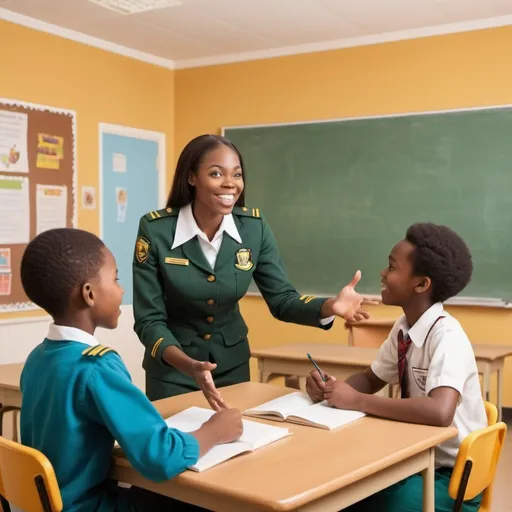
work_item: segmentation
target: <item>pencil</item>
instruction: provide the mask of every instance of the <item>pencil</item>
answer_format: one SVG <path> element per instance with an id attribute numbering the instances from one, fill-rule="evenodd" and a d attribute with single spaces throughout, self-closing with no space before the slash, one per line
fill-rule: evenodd
<path id="1" fill-rule="evenodd" d="M 318 365 L 309 353 L 306 354 L 314 366 L 316 370 L 317 370 L 321 377 L 323 382 L 326 382 L 326 379 L 323 373 Z"/>

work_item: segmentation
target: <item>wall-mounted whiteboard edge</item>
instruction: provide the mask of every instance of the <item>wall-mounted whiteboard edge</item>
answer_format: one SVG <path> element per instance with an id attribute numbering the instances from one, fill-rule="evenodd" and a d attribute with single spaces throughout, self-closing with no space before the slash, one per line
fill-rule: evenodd
<path id="1" fill-rule="evenodd" d="M 466 112 L 473 112 L 491 110 L 496 110 L 512 108 L 512 104 L 505 104 L 501 105 L 495 105 L 450 109 L 398 113 L 384 114 L 380 114 L 368 116 L 360 116 L 348 117 L 332 118 L 316 120 L 305 120 L 290 122 L 261 124 L 241 125 L 226 126 L 221 128 L 221 133 L 224 137 L 226 130 L 271 127 L 290 126 L 316 124 L 325 124 L 343 121 L 396 118 L 423 115 L 427 115 L 444 114 Z"/>
<path id="2" fill-rule="evenodd" d="M 227 129 L 243 129 L 301 125 L 331 123 L 343 121 L 361 120 L 368 119 L 379 119 L 401 117 L 407 117 L 417 115 L 428 115 L 452 113 L 465 112 L 471 112 L 512 108 L 512 104 L 505 104 L 501 105 L 494 105 L 453 109 L 424 111 L 367 116 L 336 118 L 317 120 L 304 120 L 292 122 L 261 124 L 226 126 L 221 128 L 221 133 L 224 137 Z M 457 306 L 473 306 L 512 309 L 512 302 L 503 299 L 479 297 L 455 297 L 445 302 L 446 305 Z M 380 295 L 363 295 L 368 299 L 380 301 Z M 261 297 L 260 292 L 248 292 L 246 296 L 252 296 Z M 329 296 L 332 294 L 321 294 L 311 293 L 311 295 L 318 296 Z"/>

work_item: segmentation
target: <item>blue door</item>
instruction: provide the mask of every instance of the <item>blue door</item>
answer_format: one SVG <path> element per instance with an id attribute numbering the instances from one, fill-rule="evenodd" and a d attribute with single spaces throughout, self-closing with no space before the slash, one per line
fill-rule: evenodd
<path id="1" fill-rule="evenodd" d="M 117 261 L 120 283 L 125 291 L 123 304 L 130 306 L 133 302 L 132 277 L 132 261 L 140 217 L 149 211 L 158 209 L 158 142 L 107 133 L 102 133 L 102 163 L 103 167 L 101 207 L 103 241 L 113 253 Z"/>

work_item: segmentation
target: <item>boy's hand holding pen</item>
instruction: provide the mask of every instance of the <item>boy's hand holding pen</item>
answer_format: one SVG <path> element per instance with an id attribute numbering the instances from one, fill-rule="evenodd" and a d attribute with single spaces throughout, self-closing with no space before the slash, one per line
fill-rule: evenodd
<path id="1" fill-rule="evenodd" d="M 333 377 L 328 375 L 324 372 L 321 369 L 311 356 L 309 353 L 307 355 L 310 360 L 315 368 L 310 374 L 307 378 L 306 383 L 306 390 L 311 399 L 315 402 L 319 402 L 324 400 L 324 395 L 326 388 L 326 384 L 327 380 L 337 380 Z"/>

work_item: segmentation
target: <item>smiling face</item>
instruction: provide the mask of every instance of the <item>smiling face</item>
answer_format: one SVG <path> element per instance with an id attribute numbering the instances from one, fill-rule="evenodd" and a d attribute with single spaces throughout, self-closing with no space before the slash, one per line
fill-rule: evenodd
<path id="1" fill-rule="evenodd" d="M 225 145 L 220 145 L 205 154 L 197 169 L 197 173 L 189 172 L 188 183 L 195 188 L 195 195 L 194 199 L 196 204 L 216 215 L 226 215 L 231 213 L 244 188 L 244 183 L 241 164 L 237 153 Z"/>
<path id="2" fill-rule="evenodd" d="M 406 307 L 422 293 L 427 292 L 431 287 L 431 281 L 429 277 L 413 275 L 413 262 L 415 246 L 406 240 L 403 240 L 394 246 L 389 256 L 389 262 L 388 267 L 381 272 L 381 287 L 382 302 L 387 305 Z"/>

